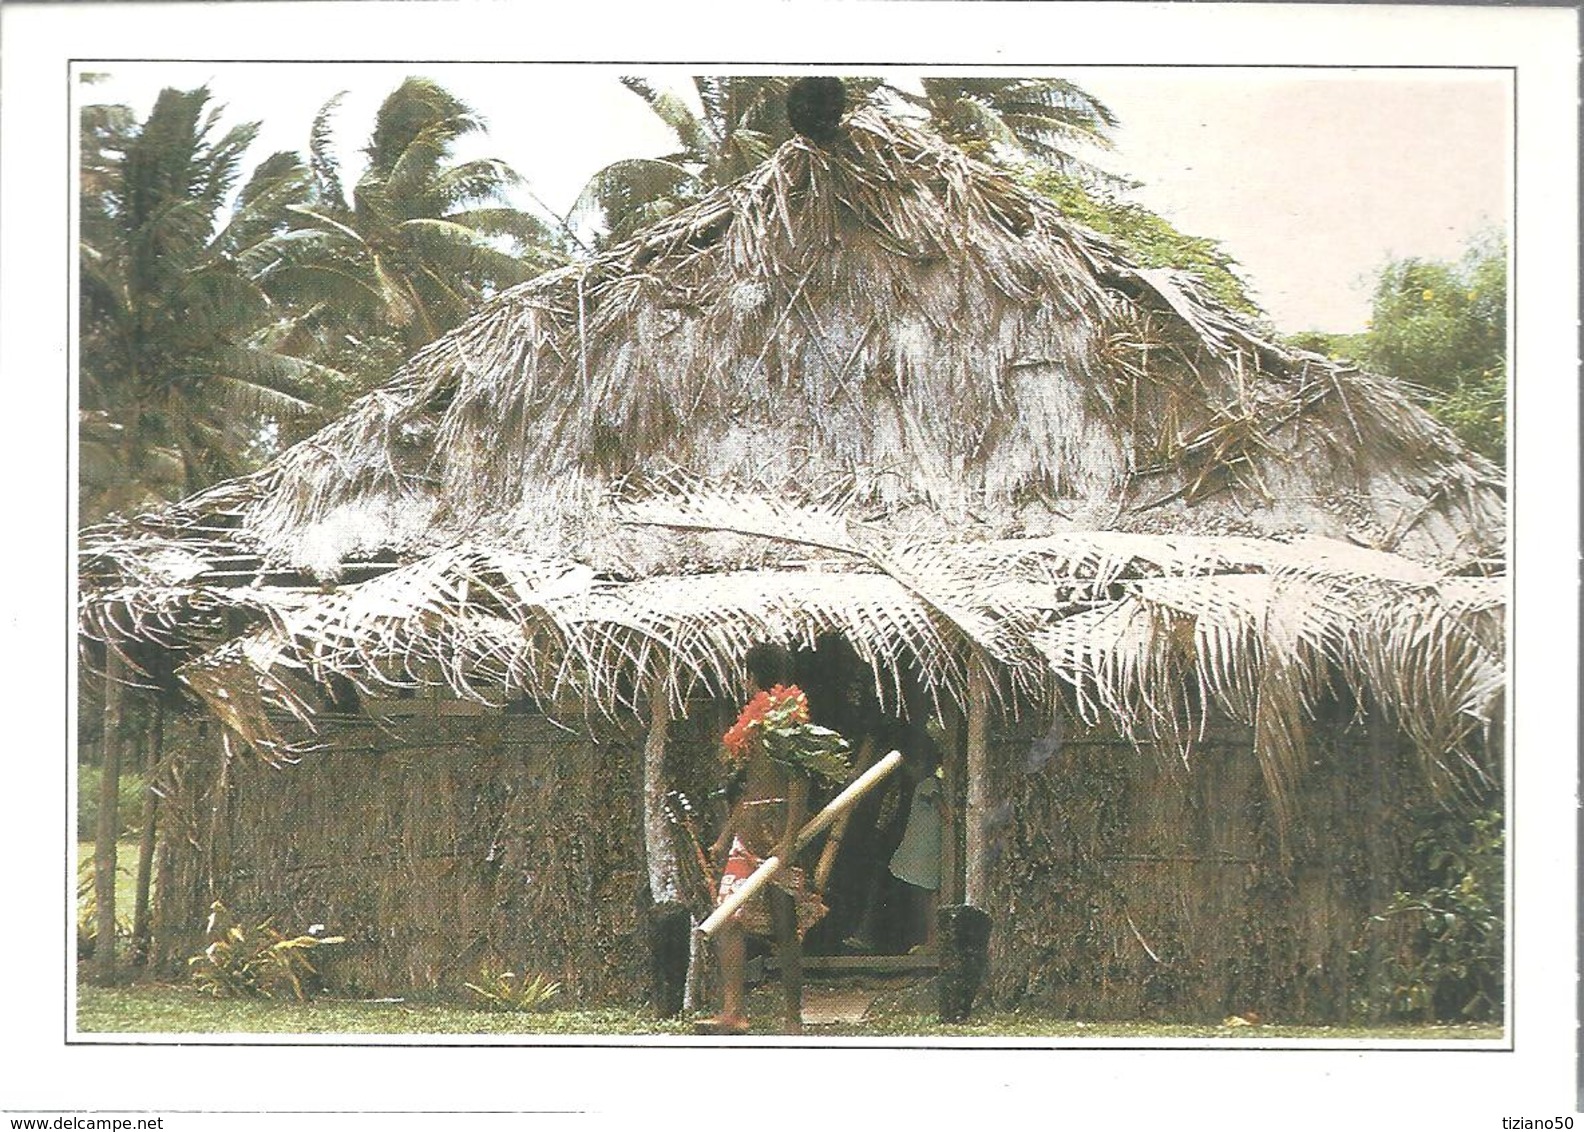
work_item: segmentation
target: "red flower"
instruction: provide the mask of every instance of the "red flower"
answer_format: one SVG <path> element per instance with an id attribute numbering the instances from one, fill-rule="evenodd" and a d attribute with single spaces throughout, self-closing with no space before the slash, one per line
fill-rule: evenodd
<path id="1" fill-rule="evenodd" d="M 736 760 L 741 761 L 747 757 L 747 746 L 755 731 L 771 708 L 772 704 L 769 693 L 761 692 L 746 705 L 733 725 L 724 735 L 723 742 L 728 751 Z"/>
<path id="2" fill-rule="evenodd" d="M 794 724 L 807 724 L 810 718 L 806 695 L 796 686 L 776 685 L 768 691 L 762 691 L 755 695 L 744 708 L 736 721 L 722 738 L 731 761 L 739 765 L 747 760 L 752 750 L 750 744 L 762 743 L 764 727 L 769 726 L 784 727 Z"/>
<path id="3" fill-rule="evenodd" d="M 789 686 L 775 685 L 768 694 L 773 703 L 773 709 L 778 715 L 782 712 L 786 712 L 785 718 L 778 719 L 777 723 L 806 723 L 810 721 L 809 709 L 806 696 L 797 685 Z"/>

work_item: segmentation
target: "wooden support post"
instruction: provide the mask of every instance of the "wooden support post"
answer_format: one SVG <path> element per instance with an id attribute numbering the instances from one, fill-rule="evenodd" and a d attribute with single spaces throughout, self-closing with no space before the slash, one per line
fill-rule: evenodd
<path id="1" fill-rule="evenodd" d="M 157 776 L 163 768 L 163 710 L 155 701 L 145 768 L 148 776 L 144 790 L 144 801 L 137 870 L 132 935 L 131 960 L 134 966 L 146 966 L 150 945 L 150 895 L 159 797 L 155 790 Z"/>
<path id="2" fill-rule="evenodd" d="M 960 740 L 962 719 L 952 704 L 948 704 L 945 731 L 948 739 L 942 752 L 942 765 L 944 793 L 942 811 L 941 868 L 940 904 L 944 906 L 959 904 L 963 901 L 963 882 L 961 845 L 965 782 L 963 750 Z"/>
<path id="3" fill-rule="evenodd" d="M 643 781 L 643 806 L 646 859 L 648 868 L 651 898 L 656 904 L 682 900 L 675 846 L 665 808 L 666 791 L 665 756 L 669 722 L 669 703 L 664 676 L 656 675 L 650 690 L 650 720 L 644 746 Z"/>
<path id="4" fill-rule="evenodd" d="M 990 817 L 988 755 L 989 721 L 991 702 L 990 674 L 983 657 L 975 655 L 969 671 L 966 740 L 966 783 L 964 903 L 987 910 L 990 891 L 988 859 L 988 844 Z"/>
<path id="5" fill-rule="evenodd" d="M 115 894 L 119 775 L 124 662 L 113 646 L 107 646 L 104 686 L 104 734 L 102 750 L 99 804 L 94 856 L 94 887 L 97 916 L 93 963 L 94 979 L 101 984 L 110 984 L 115 978 L 116 899 Z"/>

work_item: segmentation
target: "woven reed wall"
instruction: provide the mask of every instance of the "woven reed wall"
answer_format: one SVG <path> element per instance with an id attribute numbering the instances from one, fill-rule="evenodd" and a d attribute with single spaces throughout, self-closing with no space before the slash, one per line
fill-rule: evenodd
<path id="1" fill-rule="evenodd" d="M 1387 906 L 1414 833 L 1402 816 L 1417 796 L 1415 776 L 1403 770 L 1402 751 L 1352 725 L 1338 724 L 1311 742 L 1309 763 L 1298 785 L 1285 857 L 1280 849 L 1250 735 L 1234 727 L 1212 729 L 1189 766 L 1136 749 L 1115 735 L 1094 731 L 1071 733 L 1042 762 L 1036 733 L 1013 729 L 997 734 L 992 751 L 999 824 L 994 841 L 992 995 L 999 1006 L 1035 1005 L 1072 1018 L 1214 1021 L 1253 1010 L 1268 1020 L 1324 1023 L 1346 1020 L 1358 1005 L 1348 979 L 1370 915 Z"/>
<path id="2" fill-rule="evenodd" d="M 193 764 L 172 804 L 162 856 L 157 952 L 169 965 L 198 949 L 209 901 L 217 897 L 252 923 L 270 915 L 283 931 L 320 923 L 351 941 L 326 962 L 334 984 L 356 993 L 458 995 L 483 967 L 541 974 L 561 981 L 568 996 L 585 1003 L 624 999 L 644 983 L 647 962 L 640 915 L 649 900 L 640 821 L 640 737 L 609 728 L 600 736 L 570 734 L 539 717 L 500 715 L 409 718 L 381 729 L 366 719 L 334 719 L 321 727 L 330 749 L 278 770 L 246 757 Z"/>
<path id="3" fill-rule="evenodd" d="M 483 964 L 555 977 L 578 1002 L 640 1001 L 647 985 L 647 885 L 641 824 L 641 733 L 574 736 L 535 716 L 436 716 L 381 730 L 365 719 L 333 719 L 322 726 L 331 749 L 290 768 L 270 769 L 249 758 L 192 760 L 164 812 L 158 878 L 156 953 L 173 970 L 202 945 L 202 924 L 214 897 L 255 921 L 267 915 L 289 931 L 320 922 L 352 939 L 329 971 L 341 988 L 368 993 L 457 995 Z M 1075 1018 L 1213 1020 L 1253 1010 L 1270 1020 L 1340 1022 L 1355 1005 L 1348 969 L 1370 914 L 1389 902 L 1414 832 L 1401 815 L 1423 798 L 1401 750 L 1350 723 L 1337 723 L 1312 742 L 1310 764 L 1299 784 L 1284 858 L 1270 823 L 1267 795 L 1246 731 L 1212 728 L 1188 767 L 1133 747 L 1114 733 L 1069 727 L 1057 745 L 1039 727 L 1004 725 L 993 735 L 992 998 L 998 1007 L 1035 1006 Z M 667 754 L 670 781 L 690 793 L 706 826 L 718 818 L 716 738 L 725 715 L 698 704 L 691 719 L 674 722 Z M 707 901 L 690 883 L 685 898 L 701 913 Z"/>

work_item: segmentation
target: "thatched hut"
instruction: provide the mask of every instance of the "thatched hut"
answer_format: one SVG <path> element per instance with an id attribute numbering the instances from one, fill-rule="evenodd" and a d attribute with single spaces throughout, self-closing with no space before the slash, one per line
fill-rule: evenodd
<path id="1" fill-rule="evenodd" d="M 155 951 L 169 959 L 190 952 L 210 899 L 351 936 L 337 973 L 367 990 L 451 989 L 488 962 L 550 974 L 586 999 L 631 997 L 646 981 L 645 917 L 657 902 L 703 907 L 679 795 L 708 827 L 720 776 L 717 739 L 742 693 L 744 652 L 764 640 L 794 649 L 818 712 L 871 747 L 936 748 L 944 761 L 943 899 L 991 913 L 991 992 L 999 1002 L 1039 1002 L 1081 1016 L 1216 1016 L 1245 1007 L 1295 1020 L 1347 1012 L 1349 956 L 1402 873 L 1414 798 L 1501 789 L 1504 480 L 1386 379 L 1277 345 L 1178 273 L 1143 269 L 1003 174 L 870 110 L 856 113 L 830 141 L 791 140 L 749 176 L 606 252 L 498 295 L 332 424 L 261 471 L 154 514 L 87 532 L 82 553 L 84 652 L 181 684 L 225 723 L 225 751 L 186 759 L 165 774 Z M 895 952 L 914 943 L 885 868 L 911 779 L 904 776 L 857 815 L 831 880 L 832 917 L 810 950 L 836 953 L 851 936 Z"/>

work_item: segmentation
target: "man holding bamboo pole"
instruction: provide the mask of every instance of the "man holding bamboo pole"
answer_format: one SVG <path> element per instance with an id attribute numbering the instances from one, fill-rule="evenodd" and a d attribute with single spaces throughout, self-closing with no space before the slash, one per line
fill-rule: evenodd
<path id="1" fill-rule="evenodd" d="M 709 923 L 722 972 L 723 1002 L 721 1014 L 701 1026 L 706 1033 L 745 1033 L 749 1027 L 745 1004 L 746 933 L 772 937 L 783 983 L 786 1032 L 801 1033 L 801 937 L 827 911 L 817 895 L 808 888 L 804 870 L 791 864 L 800 844 L 812 781 L 842 782 L 849 772 L 846 742 L 840 735 L 811 723 L 806 698 L 799 688 L 784 683 L 790 676 L 790 657 L 785 649 L 759 645 L 746 656 L 749 676 L 757 692 L 724 738 L 728 763 L 742 773 L 742 790 L 712 847 L 712 859 L 723 862 L 718 900 L 724 906 L 752 876 L 763 892 L 743 903 L 741 909 Z M 776 858 L 776 867 L 760 871 L 768 858 Z"/>

